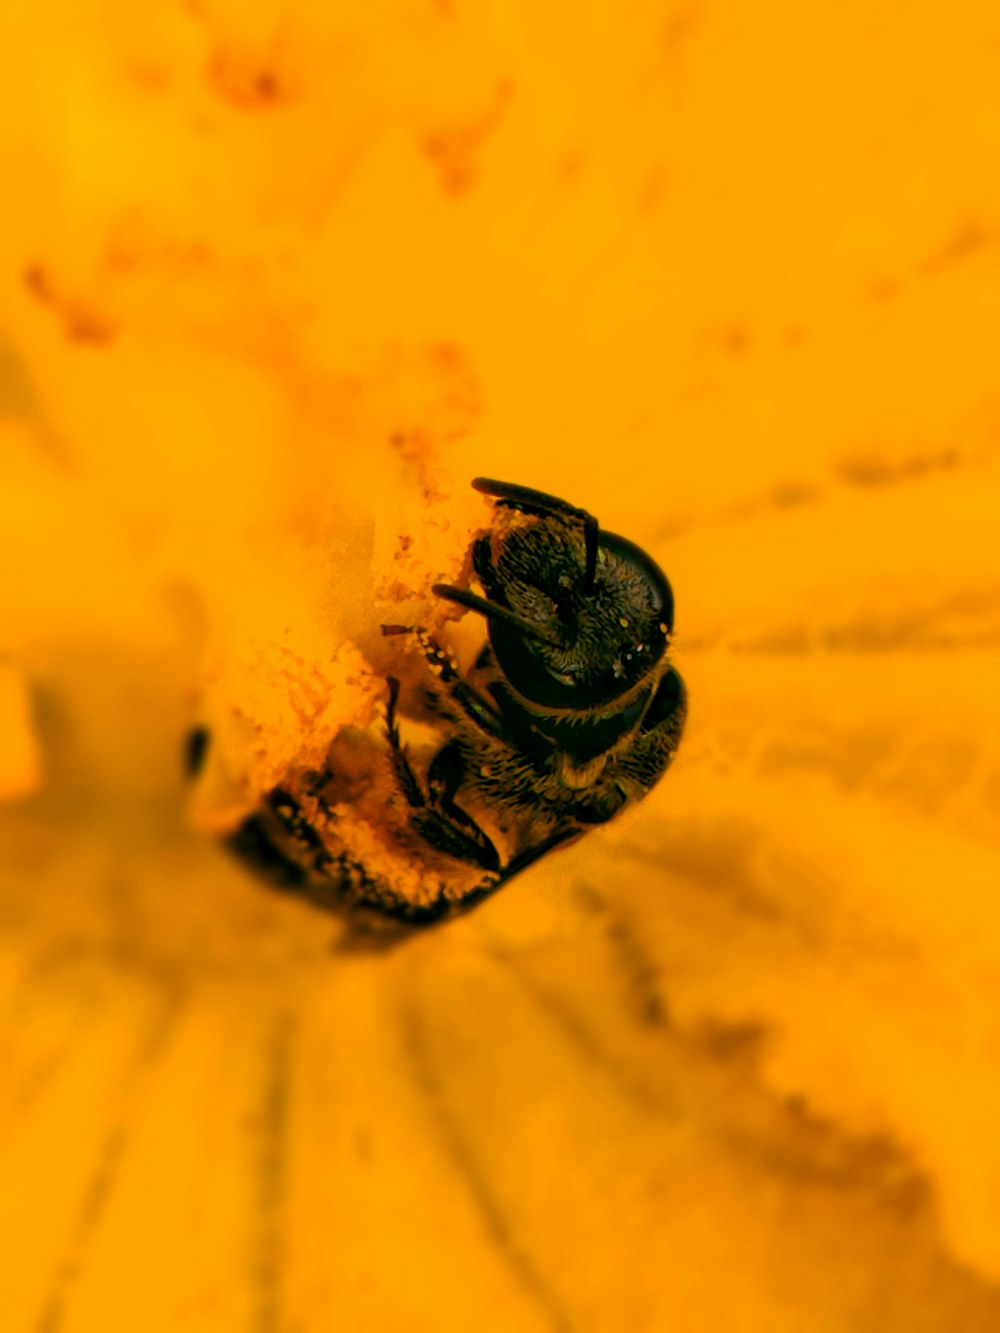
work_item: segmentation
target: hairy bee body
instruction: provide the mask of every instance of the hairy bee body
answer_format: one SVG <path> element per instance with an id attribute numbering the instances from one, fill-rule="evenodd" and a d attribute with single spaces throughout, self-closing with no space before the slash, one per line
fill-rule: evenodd
<path id="1" fill-rule="evenodd" d="M 364 760 L 352 765 L 360 780 L 344 783 L 345 745 L 335 742 L 325 769 L 293 774 L 230 839 L 235 849 L 284 885 L 326 907 L 359 911 L 411 926 L 432 923 L 466 911 L 549 851 L 608 821 L 656 785 L 679 745 L 686 709 L 684 683 L 666 657 L 674 617 L 670 584 L 649 556 L 624 538 L 600 531 L 593 517 L 552 496 L 510 484 L 480 480 L 472 484 L 495 499 L 493 524 L 472 546 L 472 567 L 483 591 L 436 584 L 437 595 L 485 616 L 490 637 L 471 671 L 463 674 L 447 651 L 420 631 L 386 626 L 386 632 L 409 634 L 424 663 L 423 678 L 401 698 L 400 682 L 389 676 L 384 744 L 362 737 L 347 738 Z M 400 730 L 400 713 L 430 720 L 438 743 L 414 752 Z"/>
<path id="2" fill-rule="evenodd" d="M 608 821 L 632 800 L 640 799 L 665 771 L 679 743 L 683 720 L 683 686 L 672 667 L 636 688 L 616 711 L 594 709 L 584 714 L 533 711 L 524 699 L 514 700 L 491 656 L 468 677 L 471 685 L 508 699 L 508 723 L 517 734 L 514 743 L 483 735 L 473 724 L 455 716 L 456 740 L 467 759 L 467 786 L 485 806 L 531 820 L 536 827 L 561 827 L 569 820 L 583 827 Z"/>

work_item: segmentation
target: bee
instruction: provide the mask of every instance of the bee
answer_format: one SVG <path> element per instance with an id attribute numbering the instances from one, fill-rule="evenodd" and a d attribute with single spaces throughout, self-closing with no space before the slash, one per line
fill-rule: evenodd
<path id="1" fill-rule="evenodd" d="M 488 638 L 470 670 L 462 672 L 449 652 L 419 627 L 382 626 L 384 634 L 407 634 L 422 663 L 411 709 L 430 722 L 436 741 L 415 759 L 400 733 L 401 681 L 388 676 L 384 731 L 376 753 L 363 736 L 332 750 L 325 770 L 301 774 L 272 791 L 264 804 L 230 839 L 235 850 L 290 889 L 320 904 L 414 926 L 433 924 L 470 910 L 540 858 L 610 820 L 653 788 L 675 757 L 686 715 L 686 688 L 668 658 L 675 603 L 668 579 L 651 557 L 631 541 L 601 529 L 593 515 L 557 497 L 523 486 L 478 477 L 471 485 L 494 502 L 491 526 L 471 544 L 471 568 L 481 590 L 438 583 L 434 595 L 484 618 Z M 411 866 L 410 875 L 390 873 L 366 857 L 365 827 Z"/>

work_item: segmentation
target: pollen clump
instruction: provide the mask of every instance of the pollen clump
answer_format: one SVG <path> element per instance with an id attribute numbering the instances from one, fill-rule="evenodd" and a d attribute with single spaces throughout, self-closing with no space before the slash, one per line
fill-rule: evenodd
<path id="1" fill-rule="evenodd" d="M 203 698 L 202 713 L 213 739 L 215 752 L 193 794 L 193 817 L 200 826 L 225 832 L 251 811 L 268 791 L 281 783 L 292 768 L 322 768 L 334 739 L 346 728 L 369 726 L 382 686 L 357 647 L 345 642 L 328 662 L 323 654 L 307 656 L 289 646 L 285 635 L 285 642 L 261 646 L 252 659 L 214 674 Z"/>
<path id="2" fill-rule="evenodd" d="M 1000 446 L 1000 147 L 995 4 L 769 0 L 768 4 L 265 0 L 2 0 L 0 30 L 0 1237 L 3 1333 L 207 1333 L 348 1330 L 839 1333 L 995 1333 L 1000 1326 Z M 675 659 L 690 692 L 690 721 L 673 770 L 642 805 L 538 862 L 473 914 L 379 953 L 287 883 L 272 892 L 225 845 L 276 788 L 408 902 L 454 882 L 415 833 L 384 755 L 390 675 L 417 767 L 442 743 L 414 627 L 433 635 L 466 672 L 484 637 L 481 619 L 433 596 L 434 584 L 470 586 L 470 544 L 490 520 L 471 477 L 507 479 L 564 497 L 661 563 L 677 595 Z"/>

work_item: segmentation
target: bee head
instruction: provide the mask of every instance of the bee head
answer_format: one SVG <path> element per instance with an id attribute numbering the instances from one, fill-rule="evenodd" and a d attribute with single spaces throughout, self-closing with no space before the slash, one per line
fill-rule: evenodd
<path id="1" fill-rule="evenodd" d="M 673 598 L 668 580 L 653 560 L 629 540 L 600 530 L 591 515 L 554 497 L 519 486 L 478 479 L 472 485 L 497 499 L 497 516 L 490 534 L 475 544 L 474 563 L 485 597 L 446 585 L 436 585 L 437 594 L 478 611 L 487 618 L 491 643 L 507 682 L 525 698 L 541 706 L 581 710 L 601 706 L 629 692 L 661 661 L 673 626 Z"/>

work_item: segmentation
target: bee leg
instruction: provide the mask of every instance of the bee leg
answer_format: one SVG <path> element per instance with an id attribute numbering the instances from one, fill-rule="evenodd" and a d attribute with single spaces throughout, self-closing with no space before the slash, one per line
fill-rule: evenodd
<path id="1" fill-rule="evenodd" d="M 583 835 L 586 829 L 574 824 L 561 826 L 539 842 L 524 849 L 512 858 L 504 868 L 501 875 L 501 883 L 505 884 L 511 879 L 556 848 Z"/>
<path id="2" fill-rule="evenodd" d="M 619 756 L 618 771 L 634 797 L 642 796 L 655 785 L 672 761 L 679 745 L 687 710 L 685 686 L 679 674 L 672 666 L 665 673 L 643 720 L 639 733 L 625 752 Z"/>
<path id="3" fill-rule="evenodd" d="M 389 743 L 393 767 L 400 787 L 409 805 L 415 809 L 423 807 L 426 803 L 424 795 L 417 778 L 411 766 L 399 732 L 396 714 L 400 685 L 397 678 L 390 675 L 387 679 L 389 695 L 386 707 L 386 736 Z"/>
<path id="4" fill-rule="evenodd" d="M 491 840 L 469 815 L 453 801 L 464 776 L 464 761 L 456 745 L 446 745 L 432 760 L 428 773 L 428 793 L 424 792 L 402 744 L 396 719 L 399 684 L 395 677 L 388 677 L 389 695 L 386 714 L 386 732 L 394 769 L 402 792 L 412 811 L 411 822 L 430 845 L 462 861 L 494 873 L 500 869 L 499 856 Z"/>
<path id="5" fill-rule="evenodd" d="M 451 657 L 423 632 L 418 632 L 418 639 L 425 658 L 438 675 L 449 696 L 476 725 L 485 734 L 495 739 L 510 740 L 509 736 L 499 715 L 462 677 Z"/>
<path id="6" fill-rule="evenodd" d="M 465 776 L 465 761 L 457 745 L 449 744 L 439 751 L 432 761 L 428 771 L 428 786 L 431 806 L 436 815 L 442 816 L 449 821 L 450 832 L 458 829 L 477 847 L 476 863 L 489 870 L 497 872 L 500 868 L 499 857 L 494 844 L 478 824 L 454 801 L 454 797 Z"/>

